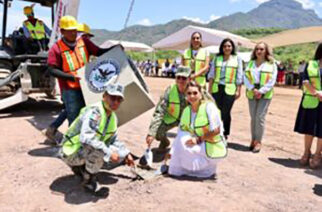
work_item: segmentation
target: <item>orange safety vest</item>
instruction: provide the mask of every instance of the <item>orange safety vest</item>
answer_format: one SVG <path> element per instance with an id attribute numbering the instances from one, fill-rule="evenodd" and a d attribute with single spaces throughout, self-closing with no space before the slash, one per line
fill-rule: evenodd
<path id="1" fill-rule="evenodd" d="M 62 69 L 63 71 L 76 77 L 77 75 L 77 70 L 83 67 L 87 63 L 89 59 L 89 55 L 86 47 L 84 42 L 82 38 L 80 38 L 75 42 L 77 42 L 75 47 L 73 51 L 61 40 L 57 41 L 57 44 L 61 52 L 62 60 Z M 74 89 L 76 88 L 80 88 L 80 84 L 79 81 L 71 81 L 67 80 L 67 84 L 70 88 Z"/>

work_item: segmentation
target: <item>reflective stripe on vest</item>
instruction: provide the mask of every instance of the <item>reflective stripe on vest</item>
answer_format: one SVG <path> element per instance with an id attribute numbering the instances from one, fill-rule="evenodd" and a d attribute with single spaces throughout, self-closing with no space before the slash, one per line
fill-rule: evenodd
<path id="1" fill-rule="evenodd" d="M 76 77 L 77 75 L 77 70 L 81 68 L 87 63 L 89 59 L 89 55 L 86 47 L 84 42 L 82 38 L 79 38 L 73 51 L 61 40 L 60 39 L 57 43 L 61 52 L 62 58 L 62 68 L 64 72 L 71 74 Z M 68 81 L 67 79 L 67 85 L 71 88 L 80 88 L 80 86 L 79 81 Z"/>
<path id="2" fill-rule="evenodd" d="M 310 84 L 318 91 L 321 91 L 321 77 L 320 72 L 319 61 L 309 61 L 307 69 Z M 304 86 L 303 87 L 304 97 L 302 103 L 302 107 L 306 109 L 313 109 L 318 107 L 320 101 L 319 100 L 317 97 L 313 96 L 312 95 L 308 89 Z"/>
<path id="3" fill-rule="evenodd" d="M 167 113 L 165 114 L 163 119 L 166 124 L 171 124 L 177 121 L 179 121 L 180 113 L 180 100 L 178 88 L 176 84 L 173 84 L 170 89 L 169 95 L 168 98 Z"/>
<path id="4" fill-rule="evenodd" d="M 184 110 L 181 119 L 180 123 L 180 127 L 182 130 L 190 132 L 192 134 L 196 135 L 200 137 L 209 132 L 209 122 L 206 108 L 208 103 L 213 104 L 212 102 L 205 102 L 201 103 L 198 110 L 193 124 L 191 124 L 191 106 L 187 106 Z M 226 156 L 227 154 L 227 148 L 225 143 L 223 139 L 220 134 L 217 134 L 210 140 L 204 142 L 205 144 L 206 153 L 209 158 L 222 158 Z"/>
<path id="5" fill-rule="evenodd" d="M 205 49 L 199 49 L 197 54 L 195 58 L 193 58 L 192 49 L 190 48 L 184 51 L 184 66 L 186 66 L 191 67 L 192 73 L 196 73 L 197 72 L 204 67 L 205 67 L 206 57 L 206 53 Z M 203 75 L 196 78 L 195 81 L 200 85 L 204 87 L 205 85 L 206 87 L 206 74 L 203 74 Z M 194 60 L 194 63 L 192 63 L 192 60 Z"/>
<path id="6" fill-rule="evenodd" d="M 46 37 L 45 28 L 43 22 L 39 20 L 36 20 L 36 22 L 35 26 L 29 21 L 24 21 L 24 24 L 28 30 L 32 39 L 39 40 L 44 39 Z"/>
<path id="7" fill-rule="evenodd" d="M 235 95 L 237 89 L 236 82 L 237 75 L 238 61 L 237 56 L 233 55 L 231 55 L 227 61 L 225 68 L 225 93 L 228 95 Z M 220 80 L 221 71 L 223 64 L 223 55 L 219 56 L 214 59 L 215 69 L 215 77 L 212 88 L 212 93 L 217 93 L 218 91 L 218 87 Z"/>
<path id="8" fill-rule="evenodd" d="M 266 62 L 265 62 L 262 67 L 263 67 L 260 71 L 260 88 L 264 86 L 267 82 L 271 80 L 273 76 L 274 67 L 274 63 Z M 255 81 L 252 71 L 255 61 L 251 60 L 248 65 L 247 70 L 246 68 L 245 75 L 246 77 L 250 83 L 250 84 L 255 85 Z M 273 88 L 270 90 L 262 96 L 262 98 L 267 99 L 271 99 L 273 95 Z M 254 94 L 253 90 L 250 90 L 246 89 L 246 96 L 250 99 L 254 99 Z"/>
<path id="9" fill-rule="evenodd" d="M 117 118 L 114 112 L 112 112 L 110 116 L 107 117 L 106 112 L 105 110 L 102 102 L 100 102 L 93 105 L 85 107 L 82 109 L 79 115 L 72 124 L 69 128 L 64 136 L 64 141 L 62 149 L 64 154 L 67 156 L 77 153 L 78 151 L 81 147 L 80 136 L 80 132 L 81 124 L 80 119 L 84 114 L 89 109 L 93 107 L 98 107 L 100 112 L 101 117 L 99 125 L 98 130 L 96 133 L 96 138 L 100 141 L 104 142 L 107 144 L 108 143 L 110 138 L 114 135 L 117 129 Z"/>

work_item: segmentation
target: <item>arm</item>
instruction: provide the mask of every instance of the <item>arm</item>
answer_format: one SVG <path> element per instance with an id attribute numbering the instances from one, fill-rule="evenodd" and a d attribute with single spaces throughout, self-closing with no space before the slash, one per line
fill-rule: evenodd
<path id="1" fill-rule="evenodd" d="M 215 73 L 215 58 L 214 58 L 211 64 L 210 69 L 208 76 L 209 83 L 208 87 L 208 91 L 211 95 L 212 91 L 212 86 L 214 81 Z"/>
<path id="2" fill-rule="evenodd" d="M 277 67 L 275 63 L 274 64 L 274 69 L 272 74 L 272 78 L 262 87 L 259 90 L 260 93 L 263 94 L 267 93 L 270 90 L 274 87 L 276 81 L 277 75 Z"/>
<path id="3" fill-rule="evenodd" d="M 25 36 L 26 38 L 30 38 L 31 36 L 29 31 L 25 25 L 24 23 L 22 28 L 23 28 L 24 37 Z"/>
<path id="4" fill-rule="evenodd" d="M 73 75 L 66 73 L 59 69 L 55 67 L 51 66 L 48 67 L 49 72 L 51 75 L 60 79 L 72 81 L 76 81 L 77 80 Z"/>
<path id="5" fill-rule="evenodd" d="M 124 143 L 118 140 L 117 135 L 117 133 L 110 138 L 110 145 L 108 147 L 110 148 L 111 152 L 116 153 L 119 157 L 119 161 L 123 161 L 130 152 L 126 147 Z"/>
<path id="6" fill-rule="evenodd" d="M 240 97 L 241 93 L 241 87 L 243 79 L 243 65 L 242 61 L 238 56 L 238 62 L 237 77 L 236 82 L 237 88 L 236 92 L 235 99 L 238 99 Z"/>

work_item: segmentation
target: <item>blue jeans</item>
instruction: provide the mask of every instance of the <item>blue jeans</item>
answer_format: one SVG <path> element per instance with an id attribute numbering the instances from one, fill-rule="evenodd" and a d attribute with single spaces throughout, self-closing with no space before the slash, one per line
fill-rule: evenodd
<path id="1" fill-rule="evenodd" d="M 62 96 L 63 102 L 65 106 L 65 109 L 67 113 L 67 117 L 69 125 L 70 126 L 75 119 L 76 119 L 79 114 L 80 110 L 85 106 L 85 103 L 82 92 L 81 90 L 74 90 L 68 89 L 70 90 L 63 90 L 62 92 Z"/>
<path id="2" fill-rule="evenodd" d="M 60 127 L 67 118 L 67 112 L 65 108 L 63 108 L 61 112 L 60 112 L 58 116 L 50 125 L 50 127 L 57 129 Z"/>

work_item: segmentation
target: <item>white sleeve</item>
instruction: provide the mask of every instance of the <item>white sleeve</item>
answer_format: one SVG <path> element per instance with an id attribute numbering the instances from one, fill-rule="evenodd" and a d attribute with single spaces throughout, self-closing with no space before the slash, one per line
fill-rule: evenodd
<path id="1" fill-rule="evenodd" d="M 215 103 L 209 102 L 207 105 L 206 109 L 208 117 L 209 123 L 209 129 L 210 131 L 214 131 L 217 128 L 221 126 L 221 122 L 220 113 L 219 109 L 213 104 Z"/>

